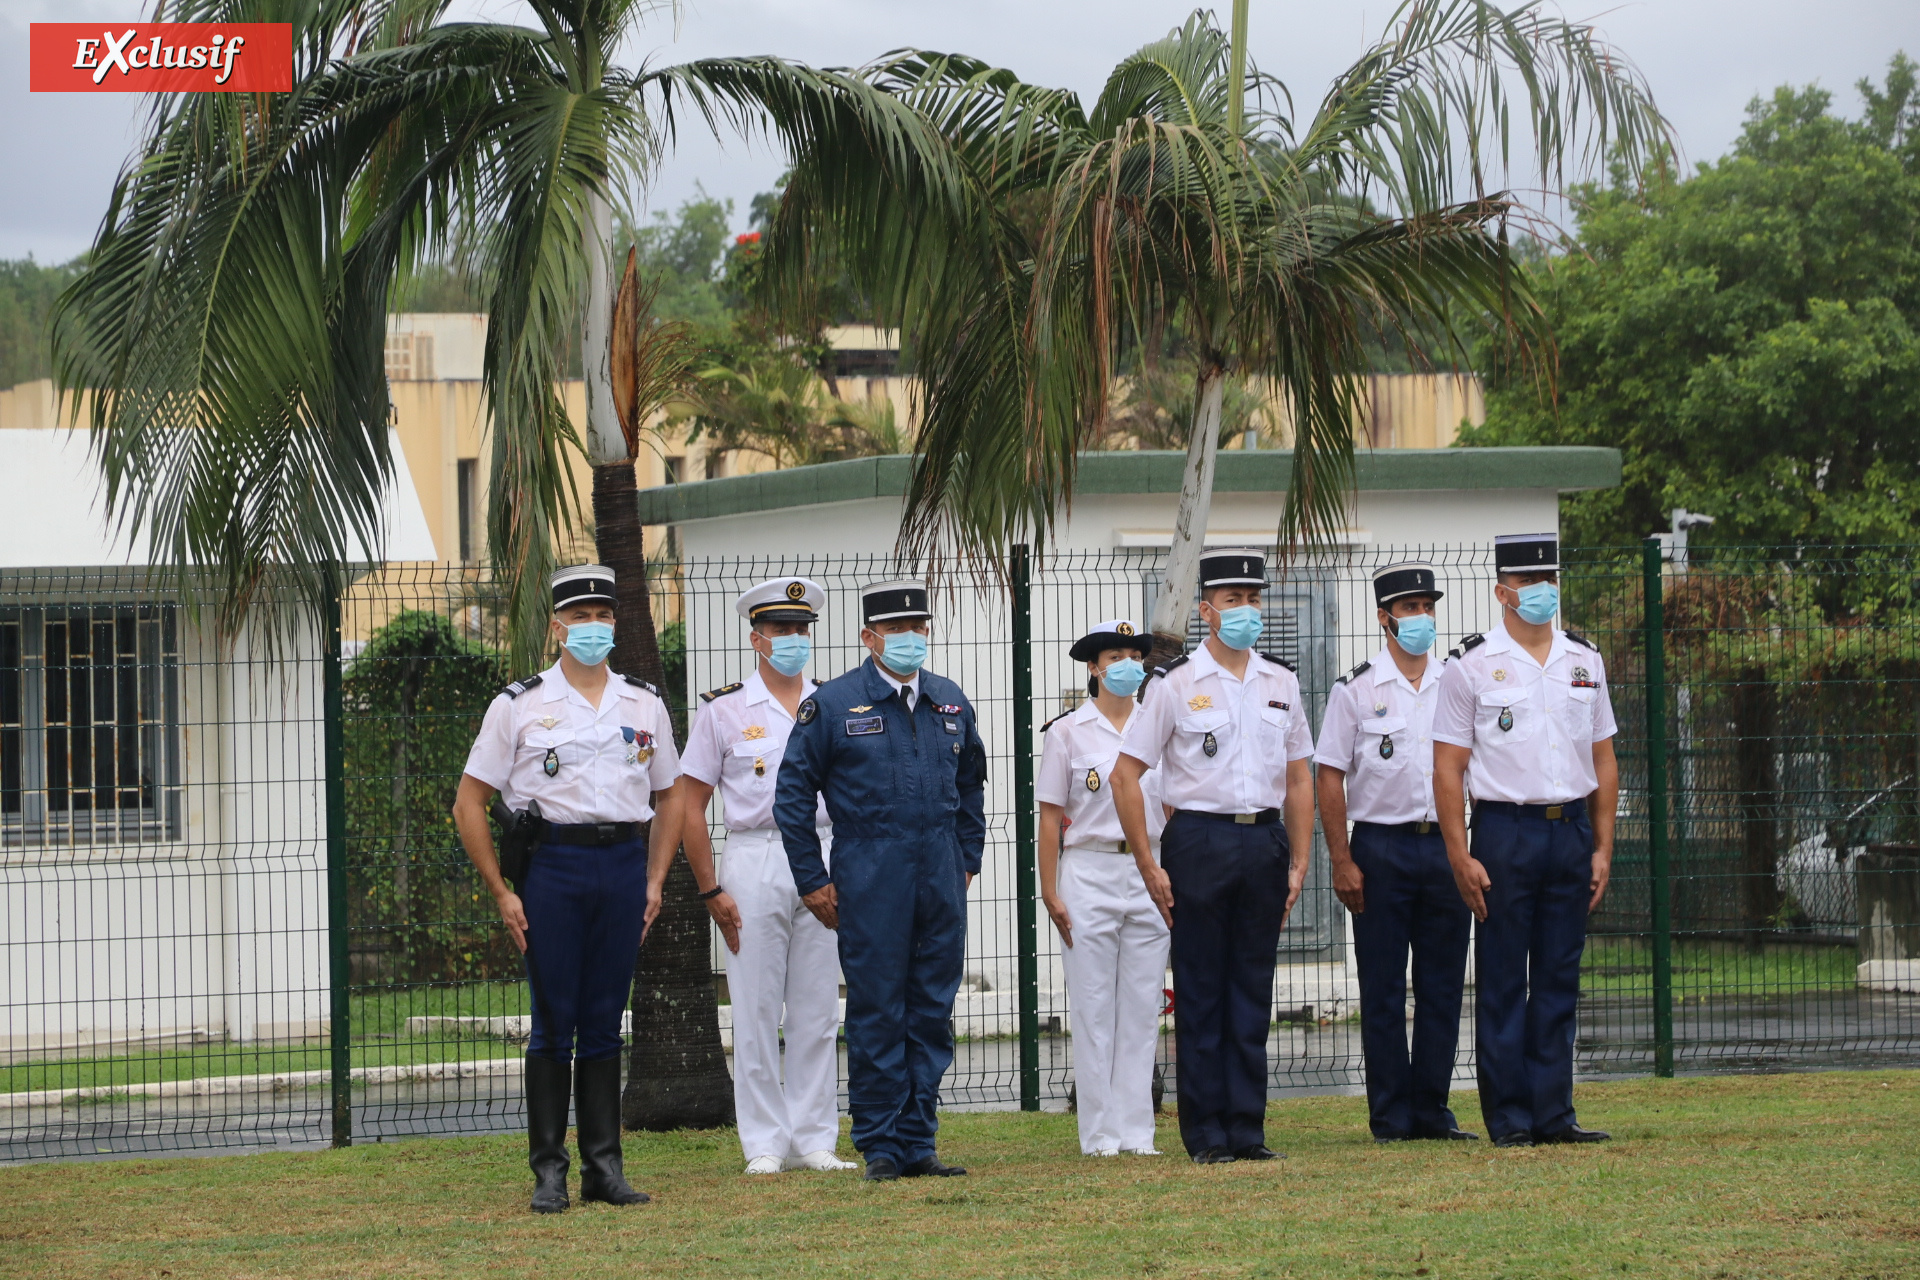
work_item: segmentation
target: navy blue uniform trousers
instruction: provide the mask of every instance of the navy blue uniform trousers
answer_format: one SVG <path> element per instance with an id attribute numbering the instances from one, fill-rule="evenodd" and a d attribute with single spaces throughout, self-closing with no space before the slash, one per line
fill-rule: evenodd
<path id="1" fill-rule="evenodd" d="M 534 858 L 520 893 L 528 925 L 528 951 L 524 957 L 532 1000 L 532 1023 L 527 1052 L 561 1062 L 598 1060 L 616 1054 L 622 1046 L 620 1024 L 630 993 L 648 898 L 646 879 L 647 841 L 638 839 L 605 846 L 544 844 Z"/>
<path id="2" fill-rule="evenodd" d="M 953 1060 L 952 1008 L 963 972 L 966 919 L 966 876 L 956 841 L 932 831 L 922 840 L 862 839 L 845 833 L 859 824 L 836 825 L 832 869 L 839 910 L 838 947 L 847 993 L 845 1024 L 852 1143 L 868 1161 L 883 1155 L 904 1165 L 935 1155 L 940 1082 Z"/>
<path id="3" fill-rule="evenodd" d="M 1490 1137 L 1555 1135 L 1576 1122 L 1572 1096 L 1574 1046 L 1581 963 L 1587 927 L 1593 836 L 1583 801 L 1565 806 L 1569 819 L 1553 820 L 1478 806 L 1470 848 L 1492 882 L 1486 896 L 1487 917 L 1476 932 L 1476 1045 L 1481 1109 Z"/>
<path id="4" fill-rule="evenodd" d="M 1179 1119 L 1183 1142 L 1190 1155 L 1216 1146 L 1236 1150 L 1263 1142 L 1268 1082 L 1267 1042 L 1273 1018 L 1273 987 L 1278 939 L 1285 918 L 1290 852 L 1283 823 L 1242 824 L 1183 811 L 1173 814 L 1162 837 L 1162 865 L 1169 878 L 1174 901 L 1171 958 L 1174 985 Z"/>
<path id="5" fill-rule="evenodd" d="M 1472 916 L 1457 890 L 1437 823 L 1426 835 L 1400 827 L 1355 823 L 1350 838 L 1351 855 L 1363 876 L 1364 909 L 1353 917 L 1354 946 L 1359 975 L 1361 1026 L 1371 1130 L 1376 1138 L 1442 1135 L 1458 1126 L 1447 1102 L 1455 1061 Z M 1409 949 L 1416 1006 L 1411 1051 L 1407 1039 L 1405 1003 Z"/>

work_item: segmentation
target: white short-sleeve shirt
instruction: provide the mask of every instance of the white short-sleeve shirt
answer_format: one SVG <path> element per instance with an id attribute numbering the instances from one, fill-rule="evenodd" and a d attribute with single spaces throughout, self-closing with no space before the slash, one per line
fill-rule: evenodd
<path id="1" fill-rule="evenodd" d="M 779 768 L 795 721 L 756 671 L 735 690 L 717 693 L 697 709 L 680 767 L 684 774 L 717 789 L 722 800 L 728 831 L 773 829 L 772 811 Z M 825 827 L 830 823 L 822 799 L 816 810 L 816 826 Z M 812 696 L 818 685 L 810 679 L 804 682 L 803 698 Z"/>
<path id="2" fill-rule="evenodd" d="M 1153 677 L 1123 735 L 1122 752 L 1160 771 L 1163 801 L 1174 808 L 1216 813 L 1250 813 L 1283 806 L 1288 762 L 1312 756 L 1314 742 L 1296 674 L 1280 662 L 1252 652 L 1242 679 L 1225 672 L 1204 644 L 1184 660 Z"/>
<path id="3" fill-rule="evenodd" d="M 1401 672 L 1388 649 L 1383 648 L 1366 667 L 1340 679 L 1330 691 L 1316 746 L 1316 762 L 1345 772 L 1347 815 L 1350 821 L 1393 825 L 1434 820 L 1432 722 L 1439 698 L 1438 686 L 1444 663 L 1430 655 L 1418 691 Z"/>
<path id="4" fill-rule="evenodd" d="M 538 799 L 544 819 L 564 824 L 645 821 L 652 819 L 651 793 L 669 788 L 681 771 L 668 710 L 658 695 L 610 672 L 598 709 L 569 685 L 558 663 L 531 681 L 521 682 L 522 693 L 499 695 L 489 707 L 463 771 L 499 791 L 509 808 L 520 811 L 529 799 Z"/>
<path id="5" fill-rule="evenodd" d="M 1515 643 L 1503 625 L 1487 632 L 1484 640 L 1449 660 L 1439 683 L 1439 702 L 1433 721 L 1433 740 L 1472 749 L 1466 783 L 1473 799 L 1529 804 L 1556 804 L 1584 798 L 1598 788 L 1591 746 L 1618 732 L 1599 652 L 1557 628 L 1544 666 Z"/>
<path id="6" fill-rule="evenodd" d="M 1064 808 L 1062 847 L 1118 843 L 1126 839 L 1112 798 L 1111 773 L 1121 751 L 1122 735 L 1091 699 L 1068 714 L 1052 721 L 1043 734 L 1042 758 L 1035 789 L 1037 800 Z M 1158 770 L 1150 770 L 1141 778 L 1150 841 L 1157 847 L 1166 819 L 1160 796 Z"/>

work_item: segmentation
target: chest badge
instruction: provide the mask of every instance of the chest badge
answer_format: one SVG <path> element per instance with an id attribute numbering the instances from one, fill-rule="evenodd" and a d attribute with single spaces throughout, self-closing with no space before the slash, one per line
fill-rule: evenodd
<path id="1" fill-rule="evenodd" d="M 560 761 L 555 748 L 550 747 L 547 751 L 542 764 L 544 774 L 550 778 L 557 776 L 560 766 Z"/>
<path id="2" fill-rule="evenodd" d="M 1504 732 L 1511 731 L 1514 723 L 1514 718 L 1510 707 L 1503 707 L 1497 722 L 1500 729 Z"/>
<path id="3" fill-rule="evenodd" d="M 1491 674 L 1493 679 L 1497 682 L 1505 681 L 1507 677 L 1507 673 L 1505 669 L 1501 668 L 1495 668 Z"/>
<path id="4" fill-rule="evenodd" d="M 1597 683 L 1592 677 L 1590 670 L 1584 667 L 1573 667 L 1571 685 L 1575 688 L 1597 688 Z"/>
<path id="5" fill-rule="evenodd" d="M 1376 703 L 1373 708 L 1374 714 L 1378 717 L 1385 717 L 1388 713 L 1388 707 L 1383 703 Z"/>
<path id="6" fill-rule="evenodd" d="M 759 725 L 747 725 L 742 732 L 743 740 L 751 741 L 764 739 L 767 735 L 766 727 Z"/>
<path id="7" fill-rule="evenodd" d="M 1089 768 L 1085 780 L 1086 789 L 1090 792 L 1098 792 L 1101 788 L 1101 779 L 1097 768 Z"/>
<path id="8" fill-rule="evenodd" d="M 765 777 L 766 771 L 764 757 L 757 756 L 754 761 L 754 775 L 757 777 Z"/>
<path id="9" fill-rule="evenodd" d="M 559 723 L 558 718 L 554 716 L 546 716 L 541 718 L 538 722 L 543 728 L 551 730 Z"/>
<path id="10" fill-rule="evenodd" d="M 1203 736 L 1202 747 L 1203 753 L 1210 758 L 1214 757 L 1217 753 L 1219 748 L 1217 740 L 1213 732 L 1208 732 Z"/>
<path id="11" fill-rule="evenodd" d="M 1212 700 L 1210 695 L 1202 694 L 1196 694 L 1188 700 L 1189 710 L 1195 712 L 1212 708 Z"/>
<path id="12" fill-rule="evenodd" d="M 1393 757 L 1395 749 L 1391 736 L 1383 734 L 1380 739 L 1379 750 L 1379 755 L 1382 760 L 1389 760 Z"/>
<path id="13" fill-rule="evenodd" d="M 853 706 L 848 708 L 849 712 L 857 714 L 867 712 L 873 709 L 871 705 L 863 705 L 859 706 Z"/>

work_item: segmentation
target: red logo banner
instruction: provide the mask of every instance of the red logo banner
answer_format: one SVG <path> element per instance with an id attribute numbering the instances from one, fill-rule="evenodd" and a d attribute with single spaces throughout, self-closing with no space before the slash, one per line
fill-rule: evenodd
<path id="1" fill-rule="evenodd" d="M 292 29 L 289 23 L 32 23 L 30 34 L 30 87 L 33 92 L 286 92 L 292 89 Z"/>

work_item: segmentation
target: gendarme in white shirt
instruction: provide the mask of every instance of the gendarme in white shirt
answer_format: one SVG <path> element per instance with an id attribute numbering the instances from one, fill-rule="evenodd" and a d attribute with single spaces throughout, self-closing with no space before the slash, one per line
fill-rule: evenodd
<path id="1" fill-rule="evenodd" d="M 544 819 L 563 824 L 645 821 L 652 819 L 651 794 L 671 787 L 680 772 L 669 713 L 658 695 L 610 672 L 597 709 L 567 681 L 558 662 L 515 697 L 503 693 L 490 704 L 463 771 L 498 790 L 509 809 L 522 810 L 528 799 L 538 798 Z M 545 770 L 550 755 L 555 769 L 550 777 Z"/>
<path id="2" fill-rule="evenodd" d="M 717 695 L 697 708 L 680 766 L 681 772 L 719 790 L 729 831 L 773 829 L 772 809 L 779 766 L 795 722 L 756 669 L 734 692 Z M 824 828 L 829 823 L 823 801 L 818 802 L 815 825 Z M 817 683 L 805 680 L 802 698 L 813 696 Z"/>
<path id="3" fill-rule="evenodd" d="M 1472 749 L 1466 784 L 1472 799 L 1529 804 L 1557 804 L 1587 797 L 1598 788 L 1591 744 L 1615 736 L 1617 728 L 1599 652 L 1557 628 L 1544 666 L 1518 645 L 1502 625 L 1486 633 L 1483 641 L 1451 658 L 1441 676 L 1433 729 L 1434 740 Z"/>
<path id="4" fill-rule="evenodd" d="M 1162 800 L 1175 809 L 1219 813 L 1253 813 L 1284 805 L 1288 762 L 1312 756 L 1312 736 L 1297 677 L 1284 663 L 1250 651 L 1243 679 L 1224 671 L 1205 644 L 1152 678 L 1123 736 L 1121 751 L 1160 771 Z"/>
<path id="5" fill-rule="evenodd" d="M 1438 820 L 1434 806 L 1432 724 L 1439 698 L 1438 687 L 1445 662 L 1430 652 L 1418 692 L 1400 671 L 1389 648 L 1384 647 L 1365 668 L 1341 678 L 1330 690 L 1314 756 L 1318 763 L 1344 772 L 1348 820 L 1388 825 Z"/>
<path id="6" fill-rule="evenodd" d="M 1052 721 L 1044 730 L 1042 758 L 1035 787 L 1037 800 L 1063 807 L 1062 848 L 1099 847 L 1111 852 L 1125 839 L 1112 798 L 1111 773 L 1121 751 L 1122 736 L 1091 699 L 1073 711 Z M 1157 847 L 1166 820 L 1159 793 L 1159 771 L 1150 769 L 1141 779 L 1150 839 Z"/>

